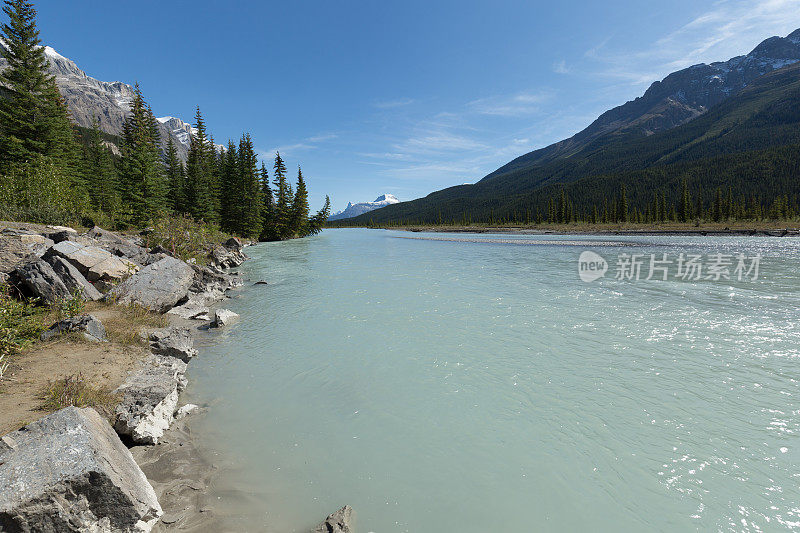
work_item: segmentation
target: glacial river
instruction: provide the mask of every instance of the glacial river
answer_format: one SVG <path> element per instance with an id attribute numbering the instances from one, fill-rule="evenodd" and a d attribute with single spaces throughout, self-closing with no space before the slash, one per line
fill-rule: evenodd
<path id="1" fill-rule="evenodd" d="M 800 240 L 787 238 L 525 236 L 436 234 L 340 229 L 308 239 L 250 247 L 242 272 L 250 281 L 223 305 L 242 315 L 236 325 L 208 337 L 190 369 L 189 400 L 209 406 L 193 423 L 193 432 L 213 454 L 220 471 L 211 493 L 215 513 L 227 516 L 230 531 L 306 531 L 345 503 L 355 507 L 358 532 L 686 531 L 693 530 L 770 531 L 800 528 Z M 579 278 L 579 256 L 589 249 L 606 261 L 606 275 L 588 283 Z M 602 272 L 601 260 L 583 271 Z"/>

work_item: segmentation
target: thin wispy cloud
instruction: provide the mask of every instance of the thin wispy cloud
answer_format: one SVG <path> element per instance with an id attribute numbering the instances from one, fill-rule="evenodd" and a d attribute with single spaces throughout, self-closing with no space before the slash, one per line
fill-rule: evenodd
<path id="1" fill-rule="evenodd" d="M 554 63 L 553 67 L 553 71 L 558 74 L 569 74 L 571 71 L 567 65 L 565 60 L 561 60 Z"/>
<path id="2" fill-rule="evenodd" d="M 391 100 L 379 101 L 373 103 L 372 106 L 379 109 L 390 109 L 402 107 L 407 106 L 413 104 L 416 100 L 409 98 L 400 98 Z"/>
<path id="3" fill-rule="evenodd" d="M 609 38 L 586 52 L 585 57 L 604 66 L 597 74 L 636 86 L 646 85 L 662 78 L 671 72 L 696 64 L 723 61 L 748 52 L 768 36 L 784 36 L 800 27 L 800 0 L 722 0 L 680 27 L 655 40 L 652 45 L 641 51 L 634 51 L 615 48 L 613 39 Z"/>
<path id="4" fill-rule="evenodd" d="M 584 104 L 570 111 L 559 105 L 558 94 L 543 88 L 518 93 L 490 95 L 469 101 L 459 107 L 441 110 L 411 125 L 408 135 L 389 144 L 390 150 L 363 155 L 380 175 L 402 180 L 460 183 L 477 180 L 508 160 L 561 139 L 589 124 L 599 113 L 597 108 Z M 601 112 L 611 101 L 621 105 L 620 94 L 640 95 L 641 89 L 671 72 L 697 63 L 724 60 L 747 52 L 765 38 L 774 35 L 784 36 L 800 26 L 800 0 L 720 0 L 679 27 L 653 40 L 651 45 L 639 50 L 632 50 L 617 42 L 613 34 L 600 41 L 581 56 L 559 59 L 553 63 L 552 72 L 559 74 L 580 74 L 597 79 L 594 97 Z M 386 109 L 407 105 L 412 99 L 377 102 L 375 108 Z"/>
<path id="5" fill-rule="evenodd" d="M 266 160 L 273 158 L 278 151 L 284 157 L 296 157 L 304 152 L 318 149 L 320 144 L 338 139 L 338 134 L 328 133 L 308 137 L 302 141 L 291 144 L 284 145 L 276 147 L 270 150 L 258 149 L 259 158 Z"/>
<path id="6" fill-rule="evenodd" d="M 545 91 L 535 93 L 523 93 L 507 96 L 495 96 L 478 99 L 468 103 L 467 107 L 471 110 L 484 115 L 507 116 L 517 116 L 534 114 L 540 111 L 541 104 L 546 103 L 550 98 L 550 93 Z"/>

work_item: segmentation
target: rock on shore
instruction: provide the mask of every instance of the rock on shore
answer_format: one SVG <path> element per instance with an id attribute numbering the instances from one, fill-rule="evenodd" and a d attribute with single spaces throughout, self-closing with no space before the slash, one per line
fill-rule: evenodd
<path id="1" fill-rule="evenodd" d="M 70 407 L 57 412 L 4 437 L 0 445 L 0 531 L 23 532 L 92 531 L 149 532 L 162 514 L 155 492 L 128 450 L 106 421 L 95 410 Z"/>
<path id="2" fill-rule="evenodd" d="M 353 515 L 353 510 L 348 504 L 329 516 L 328 515 L 327 519 L 315 528 L 311 533 L 352 533 L 353 531 L 352 521 Z"/>
<path id="3" fill-rule="evenodd" d="M 117 418 L 115 428 L 118 433 L 129 437 L 137 444 L 157 444 L 174 419 L 174 415 L 178 401 L 178 395 L 186 386 L 186 363 L 173 357 L 152 354 L 139 370 L 133 372 L 123 384 L 115 391 L 123 396 L 115 411 Z"/>
<path id="4" fill-rule="evenodd" d="M 113 299 L 122 304 L 135 304 L 159 313 L 165 313 L 177 304 L 180 300 L 185 299 L 194 280 L 194 270 L 186 263 L 176 258 L 168 256 L 144 268 L 110 291 L 108 298 Z"/>
<path id="5" fill-rule="evenodd" d="M 193 346 L 193 337 L 190 329 L 185 327 L 170 326 L 169 327 L 157 330 L 151 332 L 149 337 L 151 349 L 153 353 L 161 355 L 174 357 L 186 363 L 196 356 L 198 352 Z"/>

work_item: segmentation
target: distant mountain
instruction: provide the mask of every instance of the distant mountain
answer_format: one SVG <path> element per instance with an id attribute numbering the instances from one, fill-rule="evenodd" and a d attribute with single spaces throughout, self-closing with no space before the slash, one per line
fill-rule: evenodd
<path id="1" fill-rule="evenodd" d="M 800 61 L 800 28 L 785 38 L 773 37 L 764 41 L 747 55 L 733 58 L 725 62 L 695 65 L 671 74 L 662 80 L 653 83 L 644 95 L 604 113 L 588 127 L 571 138 L 521 156 L 486 176 L 486 180 L 510 174 L 555 160 L 569 157 L 599 138 L 629 133 L 648 136 L 691 121 L 747 86 L 755 79 L 765 74 Z"/>
<path id="2" fill-rule="evenodd" d="M 638 197 L 631 195 L 631 206 L 645 205 L 656 188 L 671 196 L 683 176 L 694 185 L 734 187 L 760 196 L 779 193 L 767 187 L 759 193 L 757 175 L 765 178 L 779 170 L 771 150 L 800 143 L 800 29 L 785 38 L 773 37 L 764 41 L 749 54 L 718 63 L 696 65 L 669 75 L 663 80 L 652 84 L 643 96 L 604 113 L 587 128 L 569 139 L 519 157 L 483 178 L 477 184 L 450 187 L 419 199 L 388 207 L 369 216 L 376 223 L 402 220 L 432 223 L 441 220 L 461 221 L 465 218 L 476 221 L 523 218 L 529 213 L 547 211 L 547 202 L 564 187 L 574 197 L 580 197 L 590 209 L 615 195 L 621 181 L 634 191 L 641 189 L 642 172 L 661 173 L 661 179 L 648 182 Z M 787 194 L 800 187 L 800 177 L 791 165 L 792 157 L 800 158 L 800 150 L 786 148 L 791 155 L 787 168 L 781 155 L 782 186 L 791 188 L 780 193 Z M 365 216 L 351 222 L 368 223 Z M 725 166 L 737 160 L 736 169 Z M 739 164 L 741 158 L 749 159 L 749 164 Z"/>
<path id="3" fill-rule="evenodd" d="M 400 201 L 394 196 L 390 194 L 385 194 L 380 196 L 374 201 L 355 204 L 349 203 L 345 209 L 330 216 L 328 220 L 339 220 L 353 217 L 390 205 L 400 203 Z"/>
<path id="4" fill-rule="evenodd" d="M 51 47 L 46 46 L 45 51 L 49 64 L 49 71 L 55 78 L 60 91 L 65 100 L 73 120 L 79 126 L 91 129 L 95 116 L 99 122 L 100 129 L 108 134 L 121 136 L 123 122 L 129 112 L 134 90 L 132 86 L 121 82 L 106 82 L 90 77 L 71 60 L 61 55 Z M 189 145 L 188 136 L 179 134 L 174 124 L 159 121 L 162 147 L 166 147 L 168 137 L 172 136 L 179 156 L 184 162 L 187 158 Z M 0 39 L 0 71 L 8 65 L 4 56 L 6 49 L 5 43 Z"/>

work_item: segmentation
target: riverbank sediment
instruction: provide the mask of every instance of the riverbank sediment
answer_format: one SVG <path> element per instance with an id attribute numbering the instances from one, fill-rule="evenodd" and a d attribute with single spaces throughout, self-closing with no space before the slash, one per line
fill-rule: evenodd
<path id="1" fill-rule="evenodd" d="M 730 223 L 717 223 L 709 222 L 697 225 L 692 223 L 634 224 L 586 224 L 580 223 L 570 224 L 508 225 L 459 225 L 455 226 L 443 225 L 377 226 L 373 229 L 395 230 L 415 232 L 462 233 L 491 233 L 533 235 L 576 235 L 629 236 L 633 235 L 660 236 L 800 236 L 800 225 L 777 221 L 776 222 Z"/>

